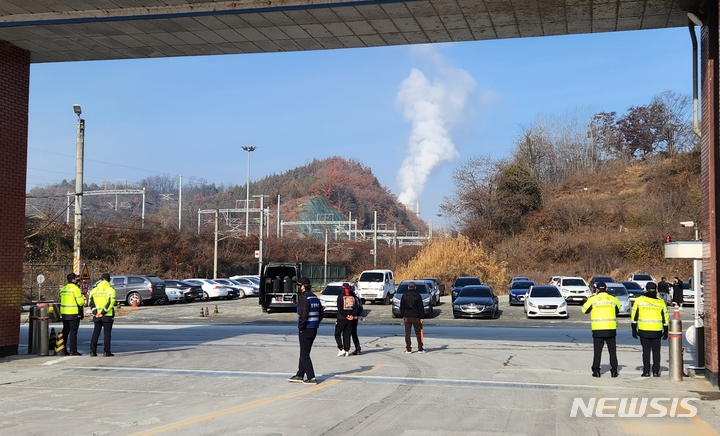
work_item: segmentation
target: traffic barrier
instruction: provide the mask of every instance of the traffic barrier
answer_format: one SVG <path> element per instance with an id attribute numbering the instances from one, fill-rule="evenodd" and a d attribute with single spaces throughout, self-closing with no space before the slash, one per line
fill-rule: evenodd
<path id="1" fill-rule="evenodd" d="M 49 343 L 48 346 L 49 350 L 52 350 L 56 352 L 56 346 L 57 340 L 56 333 L 54 327 L 52 327 L 50 332 L 49 339 L 48 338 Z"/>
<path id="2" fill-rule="evenodd" d="M 37 318 L 37 325 L 39 332 L 39 346 L 37 352 L 38 355 L 43 356 L 48 356 L 49 352 L 48 329 L 49 325 L 48 312 L 48 307 L 39 307 L 39 314 Z"/>
<path id="3" fill-rule="evenodd" d="M 31 305 L 29 315 L 28 343 L 28 354 L 36 354 L 38 346 L 38 338 L 39 330 L 37 326 L 37 318 L 39 314 L 39 307 Z"/>
<path id="4" fill-rule="evenodd" d="M 219 313 L 218 307 L 219 306 L 215 305 L 214 312 L 212 313 L 217 314 Z"/>
<path id="5" fill-rule="evenodd" d="M 682 322 L 679 311 L 679 306 L 675 304 L 672 318 L 670 320 L 668 335 L 669 339 L 669 372 L 670 380 L 674 382 L 681 382 L 683 379 L 683 358 L 682 335 Z"/>
<path id="6" fill-rule="evenodd" d="M 210 316 L 209 313 L 208 307 L 206 307 L 205 310 L 205 315 L 203 316 L 208 317 Z"/>
<path id="7" fill-rule="evenodd" d="M 202 307 L 201 306 L 200 313 L 200 317 L 204 317 L 205 315 Z"/>
<path id="8" fill-rule="evenodd" d="M 53 346 L 49 347 L 54 350 L 55 355 L 65 355 L 66 353 L 64 336 L 62 330 L 60 330 L 57 335 L 54 347 Z M 51 335 L 52 337 L 52 332 Z"/>

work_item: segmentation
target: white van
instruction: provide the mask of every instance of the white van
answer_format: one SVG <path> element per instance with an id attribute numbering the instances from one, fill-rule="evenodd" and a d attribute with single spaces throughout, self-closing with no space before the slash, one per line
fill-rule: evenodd
<path id="1" fill-rule="evenodd" d="M 390 270 L 384 270 L 378 269 L 376 270 L 367 270 L 362 272 L 357 282 L 356 289 L 363 301 L 379 302 L 383 304 L 389 304 L 395 292 L 394 273 Z"/>

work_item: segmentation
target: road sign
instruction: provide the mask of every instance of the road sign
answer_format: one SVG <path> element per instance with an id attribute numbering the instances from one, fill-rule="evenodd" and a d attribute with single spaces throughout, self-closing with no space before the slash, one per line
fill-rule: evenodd
<path id="1" fill-rule="evenodd" d="M 42 284 L 45 280 L 45 279 L 44 275 L 40 274 L 39 274 L 36 279 L 39 284 Z"/>
<path id="2" fill-rule="evenodd" d="M 259 250 L 255 250 L 255 258 L 259 258 L 260 256 L 260 252 Z"/>
<path id="3" fill-rule="evenodd" d="M 86 295 L 88 292 L 89 288 L 89 284 L 87 281 L 83 281 L 81 285 L 81 291 L 83 295 Z"/>
<path id="4" fill-rule="evenodd" d="M 81 280 L 90 280 L 90 277 L 88 268 L 86 264 L 83 264 L 82 271 L 80 277 Z"/>

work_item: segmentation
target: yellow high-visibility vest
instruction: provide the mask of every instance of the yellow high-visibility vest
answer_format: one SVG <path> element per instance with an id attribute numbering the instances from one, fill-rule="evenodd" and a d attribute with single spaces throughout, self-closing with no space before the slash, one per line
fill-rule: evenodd
<path id="1" fill-rule="evenodd" d="M 60 311 L 61 315 L 79 315 L 79 307 L 83 306 L 84 300 L 80 289 L 75 283 L 67 283 L 60 291 Z"/>
<path id="2" fill-rule="evenodd" d="M 590 313 L 591 319 L 591 330 L 616 330 L 617 326 L 616 319 L 616 307 L 619 311 L 621 307 L 619 300 L 606 292 L 601 292 L 587 299 L 582 308 L 583 314 L 592 308 Z"/>
<path id="3" fill-rule="evenodd" d="M 114 308 L 116 295 L 116 291 L 112 287 L 108 281 L 101 280 L 96 287 L 91 290 L 89 294 L 89 299 L 94 307 L 93 313 L 101 313 L 103 309 L 107 309 L 106 316 L 114 316 Z"/>
<path id="4" fill-rule="evenodd" d="M 631 319 L 633 324 L 637 323 L 638 330 L 649 331 L 662 331 L 664 327 L 669 321 L 666 304 L 662 299 L 650 298 L 643 295 L 637 298 L 634 303 L 631 312 Z"/>

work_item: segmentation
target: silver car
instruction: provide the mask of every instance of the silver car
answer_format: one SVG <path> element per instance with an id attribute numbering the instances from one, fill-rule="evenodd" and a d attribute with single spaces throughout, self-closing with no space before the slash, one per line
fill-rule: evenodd
<path id="1" fill-rule="evenodd" d="M 633 302 L 630 300 L 630 296 L 625 286 L 620 283 L 606 283 L 607 289 L 607 293 L 616 297 L 620 301 L 621 308 L 618 315 L 623 316 L 630 316 Z"/>

